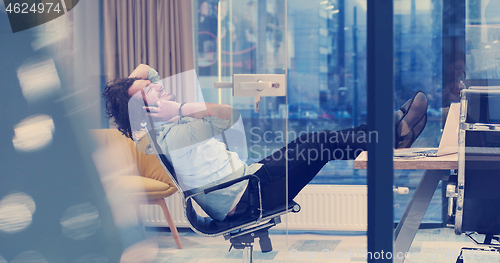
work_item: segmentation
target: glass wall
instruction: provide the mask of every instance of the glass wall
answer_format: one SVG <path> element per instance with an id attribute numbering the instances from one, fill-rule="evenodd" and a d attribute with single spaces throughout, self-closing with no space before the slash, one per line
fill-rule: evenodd
<path id="1" fill-rule="evenodd" d="M 195 23 L 198 29 L 196 33 L 197 67 L 204 100 L 208 102 L 227 104 L 240 112 L 242 119 L 242 130 L 245 142 L 241 143 L 241 137 L 230 138 L 233 134 L 226 135 L 228 141 L 233 141 L 242 145 L 243 151 L 238 152 L 240 158 L 249 165 L 259 162 L 277 161 L 287 158 L 284 154 L 269 156 L 285 146 L 288 140 L 287 135 L 287 96 L 267 97 L 237 97 L 231 88 L 213 88 L 217 83 L 224 82 L 236 83 L 234 74 L 281 74 L 285 76 L 287 69 L 286 0 L 269 0 L 265 1 L 245 0 L 222 0 L 218 1 L 202 0 L 195 0 Z M 286 165 L 273 169 L 273 173 L 286 175 Z M 274 241 L 273 245 L 276 251 L 284 246 L 284 242 Z M 285 179 L 281 184 L 272 182 L 275 188 L 286 188 Z M 261 195 L 266 198 L 265 189 Z M 227 145 L 232 151 L 231 142 Z M 285 223 L 277 226 L 283 228 Z"/>
<path id="2" fill-rule="evenodd" d="M 247 129 L 247 141 L 254 144 L 249 149 L 248 163 L 257 161 L 283 146 L 286 140 L 290 141 L 302 133 L 326 130 L 340 130 L 366 123 L 366 2 L 337 0 L 317 1 L 287 1 L 287 30 L 285 34 L 283 7 L 286 1 L 220 1 L 199 0 L 196 7 L 198 26 L 197 33 L 198 67 L 201 86 L 206 100 L 231 103 L 240 110 L 252 130 Z M 441 109 L 442 105 L 442 2 L 431 0 L 395 0 L 394 20 L 395 84 L 395 99 L 394 108 L 398 109 L 419 90 L 426 92 L 429 102 L 427 126 L 413 147 L 438 147 L 442 125 Z M 255 113 L 254 98 L 234 98 L 229 90 L 212 88 L 215 81 L 232 81 L 232 74 L 245 73 L 283 73 L 288 72 L 287 106 L 285 98 L 264 98 L 259 105 L 259 112 Z M 327 163 L 310 184 L 366 185 L 366 171 L 354 169 L 354 161 L 336 161 Z M 396 171 L 395 187 L 409 187 L 411 192 L 415 190 L 423 171 L 407 171 Z M 425 218 L 425 222 L 441 222 L 441 198 L 438 190 L 430 212 Z M 395 208 L 397 221 L 409 201 L 411 195 L 396 195 Z M 276 132 L 263 134 L 266 131 L 281 131 L 290 136 L 278 136 Z M 283 127 L 286 114 L 288 118 L 288 125 Z M 221 45 L 217 45 L 219 36 Z"/>
<path id="3" fill-rule="evenodd" d="M 233 74 L 285 74 L 287 61 L 285 32 L 286 18 L 284 1 L 223 0 L 219 1 L 199 0 L 194 3 L 198 14 L 195 22 L 197 29 L 197 62 L 200 83 L 205 101 L 230 104 L 241 113 L 245 127 L 246 137 L 249 149 L 247 163 L 253 163 L 259 161 L 285 145 L 286 141 L 286 114 L 287 102 L 285 97 L 262 97 L 256 109 L 256 99 L 252 97 L 234 97 L 231 89 L 214 89 L 214 82 L 233 82 Z"/>
<path id="4" fill-rule="evenodd" d="M 423 91 L 427 96 L 428 101 L 427 120 L 426 126 L 419 138 L 413 143 L 413 148 L 432 147 L 438 147 L 442 131 L 443 83 L 442 79 L 443 63 L 442 58 L 443 54 L 442 33 L 443 2 L 439 0 L 400 0 L 394 2 L 394 80 L 395 100 L 394 109 L 397 110 L 419 90 Z M 395 176 L 394 181 L 395 187 L 408 187 L 410 191 L 408 195 L 394 194 L 395 222 L 398 222 L 419 183 L 424 171 L 420 170 L 395 170 Z M 442 223 L 442 208 L 441 187 L 438 187 L 422 223 Z"/>
<path id="5" fill-rule="evenodd" d="M 267 154 L 262 150 L 274 151 L 302 133 L 326 130 L 341 130 L 365 123 L 367 114 L 366 79 L 367 39 L 367 5 L 365 1 L 326 0 L 304 1 L 299 0 L 277 1 L 220 1 L 199 0 L 198 5 L 198 66 L 204 95 L 212 100 L 228 101 L 240 109 L 247 120 L 256 130 L 247 130 L 247 134 L 258 136 L 262 140 L 252 142 L 255 150 L 250 149 L 247 162 L 253 163 Z M 458 2 L 443 0 L 394 0 L 394 110 L 398 109 L 418 91 L 424 91 L 428 99 L 427 126 L 412 147 L 438 147 L 450 103 L 458 102 L 460 90 L 476 83 L 486 82 L 491 84 L 500 79 L 496 77 L 498 64 L 494 58 L 499 46 L 496 39 L 498 22 L 491 10 L 495 9 L 496 1 L 478 1 Z M 232 81 L 231 74 L 246 73 L 282 73 L 287 73 L 287 98 L 264 98 L 258 113 L 254 112 L 255 106 L 253 98 L 233 98 L 230 90 L 213 90 L 213 83 L 217 81 Z M 366 185 L 366 171 L 354 169 L 354 161 L 334 161 L 325 165 L 310 184 L 317 185 Z M 395 187 L 408 187 L 409 194 L 394 194 L 394 221 L 398 222 L 423 176 L 423 170 L 395 170 L 394 179 Z M 440 183 L 422 222 L 439 225 L 443 223 L 443 187 Z M 278 138 L 275 131 L 286 132 L 287 136 Z M 219 18 L 220 24 L 216 25 L 217 9 L 222 14 Z M 256 134 L 258 130 L 275 132 Z M 286 32 L 284 25 L 286 15 Z"/>
<path id="6" fill-rule="evenodd" d="M 330 1 L 321 1 L 288 1 L 289 51 L 289 87 L 288 92 L 290 125 L 289 129 L 297 134 L 325 130 L 340 130 L 352 127 L 366 122 L 366 4 L 363 0 L 358 2 L 340 0 Z M 354 170 L 353 161 L 335 161 L 327 164 L 313 180 L 311 184 L 323 184 L 362 185 L 366 184 L 366 173 L 362 170 Z"/>
<path id="7" fill-rule="evenodd" d="M 323 130 L 328 129 L 339 130 L 366 123 L 366 4 L 362 1 L 316 1 L 314 5 L 300 1 L 288 1 L 289 37 L 289 81 L 288 97 L 289 105 L 289 129 L 297 133 Z M 428 120 L 426 128 L 412 147 L 438 147 L 442 125 L 441 109 L 442 105 L 442 1 L 395 1 L 394 20 L 394 67 L 395 101 L 394 108 L 398 109 L 420 89 L 426 93 L 429 101 Z M 327 164 L 313 180 L 311 184 L 360 185 L 366 184 L 366 171 L 354 169 L 353 161 L 335 161 Z M 417 186 L 423 171 L 396 171 L 395 187 L 410 187 L 410 195 L 395 195 L 395 220 L 398 220 Z M 424 222 L 441 222 L 441 194 L 438 190 Z M 307 19 L 305 23 L 297 22 Z"/>
<path id="8" fill-rule="evenodd" d="M 366 122 L 366 5 L 361 2 L 327 1 L 315 1 L 311 2 L 297 1 L 217 1 L 199 0 L 196 7 L 198 26 L 197 32 L 198 68 L 201 85 L 205 99 L 212 101 L 231 102 L 247 118 L 267 119 L 271 128 L 288 116 L 288 140 L 292 140 L 300 133 L 327 130 L 339 130 L 352 127 Z M 288 107 L 285 98 L 264 98 L 259 105 L 259 112 L 255 113 L 254 98 L 233 98 L 230 90 L 220 90 L 212 89 L 214 81 L 232 81 L 232 74 L 247 73 L 284 73 L 288 72 Z M 316 184 L 366 184 L 365 172 L 353 170 L 353 161 L 330 162 L 311 183 Z M 257 134 L 261 139 L 262 149 L 267 145 L 270 153 L 283 145 L 279 143 L 273 146 L 277 135 L 265 139 L 263 134 Z M 255 161 L 264 156 L 264 152 L 250 150 L 249 161 Z M 285 32 L 284 7 L 287 2 L 287 32 Z M 220 9 L 220 32 L 217 28 L 217 9 Z M 221 46 L 217 45 L 217 35 L 221 35 Z"/>

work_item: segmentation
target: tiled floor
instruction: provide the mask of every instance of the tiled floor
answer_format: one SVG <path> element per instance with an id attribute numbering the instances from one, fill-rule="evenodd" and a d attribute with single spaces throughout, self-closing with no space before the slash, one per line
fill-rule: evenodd
<path id="1" fill-rule="evenodd" d="M 334 233 L 306 233 L 292 232 L 287 235 L 282 231 L 271 231 L 270 235 L 273 245 L 273 251 L 268 253 L 261 253 L 258 242 L 254 244 L 253 262 L 366 262 L 366 247 L 367 239 L 365 235 L 353 233 L 344 234 Z M 202 262 L 225 263 L 242 262 L 242 251 L 233 249 L 228 253 L 229 243 L 222 237 L 204 237 L 187 230 L 180 233 L 184 248 L 180 250 L 176 248 L 175 243 L 169 232 L 147 230 L 148 239 L 157 241 L 160 248 L 155 263 L 171 262 L 194 263 Z M 460 248 L 465 246 L 472 247 L 473 243 L 463 236 L 455 236 L 452 229 L 433 229 L 419 230 L 407 257 L 404 263 L 455 262 L 459 253 Z M 500 254 L 491 252 L 476 254 L 467 254 L 463 262 L 500 262 Z"/>

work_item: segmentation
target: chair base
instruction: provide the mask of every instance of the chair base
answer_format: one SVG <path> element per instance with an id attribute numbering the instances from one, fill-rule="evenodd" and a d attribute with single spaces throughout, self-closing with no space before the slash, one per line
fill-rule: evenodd
<path id="1" fill-rule="evenodd" d="M 243 263 L 249 263 L 253 262 L 253 243 L 255 242 L 255 238 L 259 238 L 259 242 L 261 249 L 263 253 L 271 252 L 273 248 L 272 249 L 272 244 L 270 239 L 268 230 L 272 227 L 281 222 L 279 215 L 278 217 L 272 219 L 265 223 L 248 229 L 244 229 L 235 233 L 231 233 L 224 235 L 225 239 L 229 239 L 231 244 L 229 251 L 233 248 L 236 249 L 243 249 Z"/>
<path id="2" fill-rule="evenodd" d="M 464 250 L 479 251 L 491 251 L 495 252 L 500 253 L 499 249 L 497 248 L 477 248 L 479 247 L 472 248 L 468 247 L 465 247 L 461 248 L 459 256 L 457 258 L 456 263 L 463 263 L 464 261 L 464 256 L 462 254 Z"/>
<path id="3" fill-rule="evenodd" d="M 474 232 L 466 234 L 466 235 L 469 239 L 477 245 L 484 246 L 486 247 L 463 247 L 461 248 L 459 256 L 457 258 L 456 263 L 463 263 L 464 256 L 462 255 L 464 250 L 479 251 L 491 251 L 500 253 L 500 237 L 492 235 L 493 234 L 486 234 L 485 237 L 484 241 L 482 243 L 476 240 L 472 235 L 477 234 Z M 496 243 L 492 243 L 495 239 Z"/>

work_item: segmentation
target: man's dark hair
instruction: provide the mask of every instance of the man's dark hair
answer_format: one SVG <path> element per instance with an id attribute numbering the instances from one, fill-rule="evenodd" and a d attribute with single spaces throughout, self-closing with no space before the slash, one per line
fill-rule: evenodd
<path id="1" fill-rule="evenodd" d="M 130 87 L 138 78 L 118 78 L 111 81 L 106 84 L 105 89 L 102 95 L 105 100 L 106 112 L 107 117 L 109 118 L 113 117 L 115 123 L 118 127 L 118 130 L 124 134 L 127 138 L 132 138 L 132 131 L 130 123 L 129 114 L 129 102 L 131 97 L 129 96 L 128 91 Z"/>

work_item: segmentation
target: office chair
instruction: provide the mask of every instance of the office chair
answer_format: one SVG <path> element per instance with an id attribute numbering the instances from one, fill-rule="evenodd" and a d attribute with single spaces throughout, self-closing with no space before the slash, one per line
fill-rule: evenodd
<path id="1" fill-rule="evenodd" d="M 168 173 L 182 195 L 185 214 L 191 228 L 195 232 L 201 235 L 208 236 L 218 236 L 223 235 L 225 239 L 230 241 L 230 248 L 239 249 L 243 249 L 243 262 L 252 262 L 253 245 L 255 238 L 259 238 L 260 247 L 263 253 L 272 251 L 272 246 L 268 231 L 272 227 L 282 222 L 280 216 L 290 212 L 300 212 L 300 205 L 293 201 L 289 202 L 287 206 L 278 207 L 271 211 L 263 210 L 260 189 L 260 183 L 259 178 L 254 175 L 248 175 L 229 181 L 203 189 L 194 189 L 187 191 L 183 191 L 179 184 L 174 168 L 167 158 L 162 152 L 156 140 L 156 135 L 153 128 L 146 134 L 149 141 L 148 149 L 153 152 Z M 200 216 L 193 207 L 192 198 L 198 195 L 203 195 L 218 190 L 223 189 L 244 180 L 248 180 L 249 194 L 249 207 L 245 216 L 234 219 L 227 218 L 222 221 L 218 221 L 208 217 Z"/>
<path id="2" fill-rule="evenodd" d="M 497 193 L 500 186 L 500 90 L 476 89 L 468 89 L 461 92 L 461 106 L 459 136 L 459 152 L 458 173 L 456 177 L 451 177 L 447 194 L 451 202 L 449 211 L 456 210 L 454 214 L 449 212 L 449 223 L 454 226 L 456 236 L 464 234 L 479 247 L 462 247 L 456 262 L 463 262 L 463 251 L 467 250 L 478 251 L 489 251 L 500 252 L 500 197 Z M 485 236 L 482 241 L 477 240 L 479 235 Z"/>

